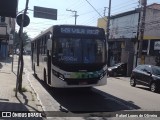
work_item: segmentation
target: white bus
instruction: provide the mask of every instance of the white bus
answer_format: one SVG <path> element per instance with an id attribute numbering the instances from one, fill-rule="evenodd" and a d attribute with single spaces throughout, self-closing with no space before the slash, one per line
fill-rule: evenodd
<path id="1" fill-rule="evenodd" d="M 83 87 L 88 87 L 104 85 L 107 83 L 107 73 L 106 75 L 107 69 L 107 45 L 104 31 L 102 28 L 86 26 L 74 25 L 56 25 L 51 27 L 42 33 L 32 40 L 31 45 L 32 43 L 32 67 L 34 71 L 38 78 L 42 79 L 47 84 L 53 87 L 60 88 Z"/>

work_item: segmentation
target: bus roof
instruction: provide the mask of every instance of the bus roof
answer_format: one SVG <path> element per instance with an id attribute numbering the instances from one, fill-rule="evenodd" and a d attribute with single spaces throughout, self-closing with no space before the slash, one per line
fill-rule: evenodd
<path id="1" fill-rule="evenodd" d="M 94 35 L 92 36 L 97 35 L 106 37 L 105 36 L 105 34 L 103 28 L 101 28 L 93 26 L 77 25 L 54 25 L 52 26 L 46 30 L 40 33 L 39 35 L 32 39 L 32 41 L 33 41 L 42 36 L 48 33 L 48 34 L 50 33 L 52 34 L 53 32 L 56 33 L 57 37 L 58 36 L 66 34 L 65 35 L 73 34 L 78 35 L 76 34 L 87 35 Z M 99 32 L 100 31 L 102 32 Z"/>

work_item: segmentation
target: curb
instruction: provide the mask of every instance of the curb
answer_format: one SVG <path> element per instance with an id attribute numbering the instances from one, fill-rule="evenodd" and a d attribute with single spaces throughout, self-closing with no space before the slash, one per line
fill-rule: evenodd
<path id="1" fill-rule="evenodd" d="M 39 110 L 40 108 L 37 106 L 38 108 L 39 111 L 43 110 L 41 111 L 43 111 L 44 117 L 45 115 L 45 111 L 44 113 L 45 109 L 39 97 L 39 96 L 33 86 L 29 78 L 30 75 L 27 69 L 25 67 L 24 70 L 27 76 L 27 79 L 31 88 L 34 92 L 35 95 L 37 99 L 40 104 L 39 106 L 41 106 L 41 109 L 41 110 Z"/>

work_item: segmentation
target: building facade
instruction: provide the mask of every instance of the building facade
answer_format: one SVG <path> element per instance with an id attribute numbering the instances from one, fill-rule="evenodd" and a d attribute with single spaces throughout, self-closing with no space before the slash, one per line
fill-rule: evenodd
<path id="1" fill-rule="evenodd" d="M 142 13 L 140 9 L 137 8 L 137 9 L 123 13 L 111 16 L 109 30 L 110 28 L 110 33 L 108 43 L 109 48 L 108 51 L 108 66 L 111 66 L 117 63 L 122 62 L 127 63 L 127 74 L 130 75 L 132 71 L 132 69 L 138 65 L 139 64 L 151 64 L 156 65 L 160 64 L 160 36 L 160 21 L 160 4 L 158 4 L 154 3 L 154 4 L 147 6 L 146 11 L 145 27 L 144 32 L 142 48 L 142 52 L 141 61 L 137 61 L 140 37 L 140 30 L 141 17 Z"/>
<path id="2" fill-rule="evenodd" d="M 139 16 L 139 11 L 137 10 L 132 10 L 134 11 L 130 11 L 116 15 L 111 17 L 110 24 L 110 34 L 108 42 L 109 46 L 110 46 L 109 49 L 108 56 L 109 54 L 109 65 L 112 66 L 112 65 L 120 62 L 127 63 L 127 73 L 130 74 L 132 69 L 133 69 L 134 56 L 135 50 L 134 48 L 135 42 L 137 39 L 138 34 Z"/>
<path id="3" fill-rule="evenodd" d="M 142 48 L 142 56 L 143 54 L 141 62 L 143 64 L 151 64 L 160 66 L 160 4 L 155 4 L 157 3 L 150 5 L 149 5 L 146 10 L 145 27 L 144 34 L 144 38 Z"/>
<path id="4" fill-rule="evenodd" d="M 15 26 L 15 19 L 13 18 L 8 17 L 4 17 L 0 16 L 0 59 L 3 59 L 7 57 L 10 51 L 10 49 L 11 49 L 9 44 L 12 42 L 9 40 L 13 40 L 13 37 L 10 36 L 14 36 L 10 33 L 12 33 L 13 30 L 14 32 Z"/>

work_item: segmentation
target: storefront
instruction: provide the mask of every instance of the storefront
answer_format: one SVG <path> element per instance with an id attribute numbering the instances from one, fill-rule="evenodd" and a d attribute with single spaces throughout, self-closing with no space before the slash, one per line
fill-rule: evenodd
<path id="1" fill-rule="evenodd" d="M 0 59 L 4 59 L 4 58 L 8 57 L 8 35 L 4 36 L 1 35 L 0 38 Z"/>
<path id="2" fill-rule="evenodd" d="M 121 43 L 119 40 L 118 42 L 116 41 L 112 42 L 107 43 L 109 44 L 108 47 L 109 45 L 108 52 L 108 66 L 112 66 L 117 63 L 121 62 L 121 51 L 122 51 L 121 47 Z"/>
<path id="3" fill-rule="evenodd" d="M 7 24 L 5 23 L 0 23 L 0 59 L 3 59 L 7 57 L 8 55 L 8 44 L 9 36 L 7 32 Z"/>
<path id="4" fill-rule="evenodd" d="M 144 60 L 144 64 L 150 64 L 160 66 L 160 38 L 159 40 L 155 39 L 156 40 L 152 39 L 154 40 L 144 40 L 143 43 L 142 49 L 142 53 Z"/>

